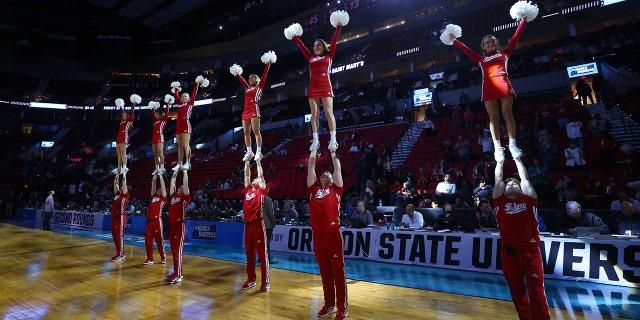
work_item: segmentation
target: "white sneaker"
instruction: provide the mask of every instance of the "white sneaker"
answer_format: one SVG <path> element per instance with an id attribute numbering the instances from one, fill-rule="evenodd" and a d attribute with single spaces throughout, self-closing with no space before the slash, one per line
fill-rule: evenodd
<path id="1" fill-rule="evenodd" d="M 319 149 L 319 140 L 315 139 L 314 139 L 312 140 L 311 141 L 311 145 L 309 149 L 309 151 L 315 151 Z"/>
<path id="2" fill-rule="evenodd" d="M 121 169 L 121 173 L 124 174 L 125 174 L 130 170 L 125 166 L 124 165 Z"/>
<path id="3" fill-rule="evenodd" d="M 244 156 L 242 160 L 244 162 L 251 160 L 254 157 L 254 153 L 251 151 L 246 151 Z"/>
<path id="4" fill-rule="evenodd" d="M 166 171 L 165 167 L 163 166 L 165 165 L 162 165 L 160 174 L 164 174 Z"/>
<path id="5" fill-rule="evenodd" d="M 181 167 L 182 170 L 189 170 L 191 169 L 190 162 L 185 162 L 187 163 L 184 163 Z"/>
<path id="6" fill-rule="evenodd" d="M 328 148 L 330 151 L 335 151 L 337 150 L 339 145 L 338 144 L 335 140 L 331 140 L 329 143 Z"/>
<path id="7" fill-rule="evenodd" d="M 509 145 L 509 150 L 513 158 L 514 159 L 518 159 L 522 157 L 523 153 L 523 152 L 520 148 L 515 145 Z"/>
<path id="8" fill-rule="evenodd" d="M 153 176 L 158 175 L 158 167 L 156 167 L 156 168 L 152 173 L 151 175 Z"/>
<path id="9" fill-rule="evenodd" d="M 181 170 L 182 165 L 179 163 L 177 165 L 176 163 L 176 167 L 175 165 L 172 169 L 174 172 L 177 171 Z"/>
<path id="10" fill-rule="evenodd" d="M 494 157 L 497 163 L 498 162 L 504 162 L 505 158 L 504 151 L 505 151 L 504 147 L 500 147 L 496 149 L 494 153 Z"/>
<path id="11" fill-rule="evenodd" d="M 260 152 L 256 152 L 256 153 L 253 158 L 255 161 L 259 161 L 263 158 L 263 154 Z"/>

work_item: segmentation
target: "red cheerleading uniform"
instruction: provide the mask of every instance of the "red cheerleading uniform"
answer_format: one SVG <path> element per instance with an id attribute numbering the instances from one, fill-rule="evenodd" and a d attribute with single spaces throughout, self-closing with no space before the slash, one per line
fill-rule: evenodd
<path id="1" fill-rule="evenodd" d="M 254 282 L 257 278 L 255 270 L 255 253 L 257 251 L 261 266 L 261 284 L 263 287 L 270 284 L 270 271 L 266 242 L 266 230 L 263 212 L 264 200 L 266 196 L 266 189 L 255 188 L 251 185 L 244 189 L 245 197 L 243 204 L 243 209 L 245 224 L 244 239 L 247 262 L 246 271 L 249 282 Z"/>
<path id="2" fill-rule="evenodd" d="M 190 118 L 195 101 L 197 93 L 199 87 L 199 83 L 195 83 L 191 96 L 191 100 L 187 103 L 179 105 L 177 109 L 176 135 L 185 133 L 192 134 L 192 127 L 190 122 Z M 180 96 L 177 91 L 173 90 L 176 101 L 180 101 Z"/>
<path id="3" fill-rule="evenodd" d="M 313 232 L 313 246 L 316 258 L 320 271 L 323 286 L 324 300 L 325 306 L 336 306 L 339 312 L 344 312 L 348 305 L 345 267 L 343 249 L 343 239 L 340 231 L 339 210 L 339 206 L 344 188 L 333 185 L 326 187 L 321 186 L 319 182 L 317 182 L 307 188 L 310 193 L 309 207 L 310 213 L 311 225 Z"/>
<path id="4" fill-rule="evenodd" d="M 158 118 L 155 111 L 152 111 L 153 119 L 154 120 L 153 127 L 152 140 L 152 144 L 163 143 L 165 142 L 164 135 L 164 129 L 167 123 L 169 114 L 169 109 L 168 105 L 165 105 L 164 117 Z"/>
<path id="5" fill-rule="evenodd" d="M 460 49 L 475 63 L 479 65 L 482 71 L 483 82 L 482 83 L 482 94 L 481 101 L 496 100 L 503 97 L 512 96 L 517 96 L 509 80 L 507 69 L 508 59 L 513 51 L 527 21 L 523 19 L 520 23 L 506 48 L 500 52 L 487 52 L 485 56 L 479 55 L 469 48 L 464 44 L 456 39 L 452 42 Z"/>
<path id="6" fill-rule="evenodd" d="M 514 305 L 518 314 L 521 319 L 550 319 L 547 301 L 544 289 L 544 276 L 542 259 L 539 247 L 540 241 L 538 229 L 537 214 L 538 199 L 525 195 L 516 199 L 503 196 L 493 199 L 496 206 L 496 216 L 502 244 L 501 250 L 502 266 L 505 279 L 508 284 Z"/>
<path id="7" fill-rule="evenodd" d="M 165 260 L 165 253 L 163 243 L 163 225 L 161 215 L 162 210 L 167 202 L 167 198 L 160 195 L 154 195 L 148 208 L 145 235 L 145 246 L 148 260 L 153 261 L 153 244 L 155 240 L 161 259 Z"/>
<path id="8" fill-rule="evenodd" d="M 123 108 L 120 108 L 122 119 L 120 123 L 116 141 L 117 144 L 128 143 L 129 141 L 129 132 L 133 126 L 134 116 L 134 111 L 135 105 L 131 105 L 131 111 L 130 116 L 124 121 L 124 116 L 126 113 Z"/>
<path id="9" fill-rule="evenodd" d="M 253 118 L 261 118 L 260 110 L 258 105 L 258 101 L 260 100 L 263 89 L 266 83 L 266 77 L 270 67 L 270 63 L 266 63 L 265 67 L 259 82 L 257 86 L 250 86 L 240 74 L 237 74 L 236 77 L 239 80 L 245 91 L 244 109 L 242 115 L 242 120 L 247 120 Z"/>
<path id="10" fill-rule="evenodd" d="M 330 73 L 333 59 L 336 49 L 336 44 L 340 34 L 341 26 L 337 26 L 332 39 L 329 52 L 323 56 L 317 56 L 313 54 L 307 49 L 302 41 L 298 36 L 294 36 L 293 38 L 296 44 L 302 53 L 309 62 L 309 68 L 310 80 L 308 92 L 308 98 L 310 99 L 314 98 L 333 97 L 333 91 L 329 75 Z"/>
<path id="11" fill-rule="evenodd" d="M 124 237 L 124 227 L 126 223 L 126 209 L 128 202 L 130 193 L 122 194 L 119 191 L 115 196 L 115 197 L 112 203 L 111 214 L 112 215 L 111 226 L 112 235 L 116 249 L 117 256 L 124 256 L 124 245 L 123 241 Z"/>
<path id="12" fill-rule="evenodd" d="M 184 240 L 186 232 L 186 224 L 185 226 L 187 209 L 190 202 L 190 194 L 184 194 L 180 195 L 177 193 L 172 193 L 169 209 L 169 216 L 170 228 L 169 232 L 170 242 L 170 246 L 172 254 L 174 267 L 173 276 L 178 277 L 182 277 L 182 268 L 183 256 Z"/>

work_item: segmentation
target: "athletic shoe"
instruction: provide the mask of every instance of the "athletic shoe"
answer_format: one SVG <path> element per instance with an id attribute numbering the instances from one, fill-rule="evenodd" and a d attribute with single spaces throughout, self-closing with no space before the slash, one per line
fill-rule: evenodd
<path id="1" fill-rule="evenodd" d="M 190 170 L 191 168 L 190 164 L 191 163 L 187 162 L 183 164 L 182 163 L 181 169 L 184 170 Z"/>
<path id="2" fill-rule="evenodd" d="M 150 174 L 153 176 L 157 175 L 158 173 L 158 168 L 157 168 Z"/>
<path id="3" fill-rule="evenodd" d="M 329 143 L 328 148 L 330 151 L 335 151 L 337 150 L 339 145 L 338 144 L 335 140 L 331 140 Z"/>
<path id="4" fill-rule="evenodd" d="M 160 264 L 166 264 L 166 257 L 162 257 Z"/>
<path id="5" fill-rule="evenodd" d="M 241 289 L 243 290 L 247 290 L 252 288 L 257 286 L 256 285 L 256 284 L 257 283 L 248 281 L 244 283 Z"/>
<path id="6" fill-rule="evenodd" d="M 523 152 L 520 148 L 515 145 L 509 145 L 509 150 L 513 158 L 514 159 L 518 159 L 522 157 L 523 153 Z"/>
<path id="7" fill-rule="evenodd" d="M 260 289 L 259 292 L 262 293 L 268 293 L 270 289 L 270 285 L 268 284 L 262 284 Z"/>
<path id="8" fill-rule="evenodd" d="M 494 157 L 497 163 L 498 162 L 504 162 L 505 159 L 504 150 L 505 152 L 504 147 L 500 147 L 496 149 L 494 153 Z"/>
<path id="9" fill-rule="evenodd" d="M 121 173 L 124 174 L 125 174 L 130 170 L 125 166 L 124 165 L 121 169 Z"/>
<path id="10" fill-rule="evenodd" d="M 177 165 L 176 163 L 176 167 L 175 165 L 172 169 L 174 172 L 177 171 L 181 170 L 182 165 L 179 163 Z"/>
<path id="11" fill-rule="evenodd" d="M 336 312 L 336 308 L 333 306 L 323 306 L 323 308 L 317 313 L 317 317 L 319 318 L 323 318 L 328 316 L 331 314 Z"/>
<path id="12" fill-rule="evenodd" d="M 165 165 L 162 165 L 161 170 L 162 171 L 158 174 L 164 174 L 166 171 L 165 167 L 163 166 Z"/>
<path id="13" fill-rule="evenodd" d="M 173 273 L 166 276 L 168 277 L 164 278 L 168 281 L 170 280 L 168 279 L 174 278 L 177 276 L 175 275 L 177 274 Z"/>
<path id="14" fill-rule="evenodd" d="M 110 260 L 112 262 L 118 262 L 123 261 L 125 260 L 125 256 L 123 255 L 115 255 L 117 256 L 113 256 Z"/>
<path id="15" fill-rule="evenodd" d="M 319 140 L 315 139 L 312 139 L 311 142 L 312 142 L 310 147 L 309 150 L 312 151 L 317 151 L 319 148 Z"/>
<path id="16" fill-rule="evenodd" d="M 154 263 L 154 261 L 150 259 L 147 259 L 141 264 L 146 265 L 153 265 Z"/>
<path id="17" fill-rule="evenodd" d="M 336 314 L 335 320 L 342 320 L 347 318 L 348 317 L 348 313 L 345 309 L 345 311 L 341 311 Z"/>
<path id="18" fill-rule="evenodd" d="M 169 277 L 168 282 L 172 284 L 174 283 L 178 283 L 183 281 L 183 276 L 175 276 L 170 278 Z"/>
<path id="19" fill-rule="evenodd" d="M 244 162 L 251 160 L 254 157 L 254 153 L 251 151 L 246 151 L 244 156 L 242 160 Z"/>
<path id="20" fill-rule="evenodd" d="M 263 154 L 260 152 L 256 152 L 255 156 L 252 158 L 256 161 L 260 161 L 263 157 Z"/>

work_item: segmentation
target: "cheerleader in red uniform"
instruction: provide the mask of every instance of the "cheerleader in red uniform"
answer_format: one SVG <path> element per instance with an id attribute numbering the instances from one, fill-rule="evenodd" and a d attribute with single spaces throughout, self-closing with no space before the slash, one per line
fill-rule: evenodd
<path id="1" fill-rule="evenodd" d="M 154 263 L 153 256 L 153 243 L 156 243 L 161 259 L 160 264 L 166 264 L 166 256 L 163 243 L 163 232 L 162 211 L 166 204 L 168 199 L 164 180 L 160 172 L 159 174 L 153 176 L 151 184 L 151 193 L 152 199 L 148 207 L 147 218 L 145 232 L 145 246 L 147 257 L 143 264 L 144 265 L 150 265 Z M 160 187 L 157 189 L 156 179 L 159 179 L 160 183 Z"/>
<path id="2" fill-rule="evenodd" d="M 154 122 L 153 124 L 152 141 L 152 150 L 154 154 L 155 169 L 151 175 L 163 174 L 165 172 L 164 163 L 164 129 L 167 123 L 169 114 L 169 102 L 176 100 L 170 95 L 166 95 L 165 98 L 165 110 L 163 111 L 159 110 L 160 104 L 154 101 L 150 102 L 149 105 L 152 110 L 152 114 Z"/>
<path id="3" fill-rule="evenodd" d="M 122 175 L 122 184 L 119 183 L 119 175 L 116 175 L 114 179 L 114 192 L 115 196 L 112 203 L 111 214 L 112 217 L 111 224 L 112 237 L 116 248 L 116 254 L 109 260 L 113 262 L 125 261 L 124 246 L 124 229 L 126 222 L 126 208 L 129 200 L 129 196 L 125 172 Z"/>
<path id="4" fill-rule="evenodd" d="M 310 81 L 308 89 L 308 98 L 311 111 L 311 122 L 313 137 L 312 143 L 310 147 L 310 151 L 318 150 L 319 144 L 318 132 L 319 126 L 319 105 L 322 103 L 328 123 L 331 138 L 328 149 L 334 151 L 338 148 L 338 144 L 336 140 L 336 125 L 335 118 L 333 114 L 333 91 L 329 75 L 331 70 L 332 62 L 335 54 L 336 46 L 342 26 L 348 25 L 349 19 L 349 14 L 345 11 L 339 10 L 332 13 L 330 19 L 331 24 L 336 28 L 330 46 L 323 39 L 317 39 L 314 43 L 312 55 L 299 37 L 302 35 L 302 27 L 297 23 L 292 24 L 284 30 L 285 36 L 289 40 L 293 39 L 305 57 L 309 62 L 309 67 Z"/>
<path id="5" fill-rule="evenodd" d="M 208 79 L 198 76 L 191 95 L 185 92 L 180 95 L 177 94 L 182 90 L 180 83 L 176 81 L 171 83 L 172 91 L 177 101 L 178 99 L 181 103 L 177 108 L 177 114 L 176 135 L 178 147 L 178 161 L 176 165 L 173 169 L 175 171 L 182 169 L 183 170 L 190 170 L 190 163 L 191 151 L 189 143 L 192 130 L 190 118 L 199 86 L 200 87 L 207 87 L 209 83 Z"/>
<path id="6" fill-rule="evenodd" d="M 513 51 L 526 23 L 535 19 L 538 13 L 538 7 L 526 1 L 520 1 L 512 6 L 510 13 L 513 18 L 521 21 L 510 41 L 505 49 L 501 51 L 498 39 L 492 35 L 487 35 L 482 39 L 481 46 L 484 55 L 478 55 L 461 42 L 456 39 L 461 36 L 461 28 L 456 25 L 448 24 L 440 37 L 442 42 L 448 45 L 454 44 L 464 52 L 471 60 L 479 65 L 482 71 L 483 78 L 482 87 L 482 100 L 488 113 L 490 122 L 490 130 L 494 143 L 495 150 L 494 154 L 496 161 L 504 161 L 504 149 L 501 145 L 500 138 L 499 115 L 498 107 L 500 105 L 506 124 L 509 141 L 509 151 L 514 159 L 520 158 L 524 152 L 516 145 L 516 126 L 512 111 L 513 100 L 516 95 L 509 80 L 507 70 L 508 59 Z"/>
<path id="7" fill-rule="evenodd" d="M 116 141 L 117 163 L 118 164 L 116 174 L 125 174 L 129 170 L 127 167 L 127 155 L 126 151 L 129 141 L 129 131 L 132 129 L 134 120 L 134 113 L 135 105 L 141 103 L 141 96 L 134 94 L 129 97 L 132 103 L 130 114 L 124 111 L 124 100 L 120 98 L 116 99 L 115 104 L 120 110 L 120 115 L 121 113 L 119 128 Z"/>
<path id="8" fill-rule="evenodd" d="M 183 252 L 186 229 L 187 207 L 191 200 L 189 191 L 187 170 L 183 170 L 183 181 L 181 187 L 176 187 L 176 180 L 179 170 L 175 170 L 171 178 L 170 189 L 171 198 L 169 208 L 169 220 L 170 226 L 169 233 L 170 245 L 174 266 L 173 273 L 167 276 L 166 281 L 173 283 L 181 282 L 183 279 L 183 270 L 182 266 L 183 262 Z"/>
<path id="9" fill-rule="evenodd" d="M 263 156 L 261 151 L 262 143 L 262 138 L 260 130 L 260 109 L 258 105 L 264 87 L 266 83 L 266 78 L 271 64 L 277 60 L 277 57 L 273 51 L 269 51 L 260 58 L 265 65 L 264 70 L 260 78 L 255 74 L 249 75 L 248 82 L 241 76 L 243 69 L 239 65 L 235 64 L 230 67 L 230 72 L 239 80 L 245 91 L 244 107 L 242 115 L 242 122 L 244 133 L 245 144 L 247 149 L 242 161 L 248 161 L 254 158 L 256 162 L 261 160 Z M 255 156 L 252 151 L 251 132 L 252 127 L 256 141 L 256 151 Z"/>

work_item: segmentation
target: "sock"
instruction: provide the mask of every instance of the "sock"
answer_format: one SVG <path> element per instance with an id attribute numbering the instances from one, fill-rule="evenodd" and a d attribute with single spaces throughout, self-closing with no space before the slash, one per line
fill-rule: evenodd
<path id="1" fill-rule="evenodd" d="M 331 141 L 335 141 L 336 139 L 336 131 L 330 131 L 330 133 Z"/>
<path id="2" fill-rule="evenodd" d="M 247 147 L 246 150 L 247 148 L 247 153 L 252 153 L 252 151 L 251 147 Z"/>
<path id="3" fill-rule="evenodd" d="M 516 145 L 516 139 L 514 139 L 510 138 L 509 141 L 509 146 L 511 146 L 515 147 Z"/>
<path id="4" fill-rule="evenodd" d="M 500 147 L 501 149 L 501 144 L 500 140 L 494 140 L 494 146 L 497 151 Z"/>
<path id="5" fill-rule="evenodd" d="M 257 148 L 256 151 L 257 149 L 256 153 L 261 153 L 261 147 L 257 147 Z"/>
<path id="6" fill-rule="evenodd" d="M 315 132 L 313 134 L 313 140 L 319 140 L 318 134 L 319 133 Z"/>

